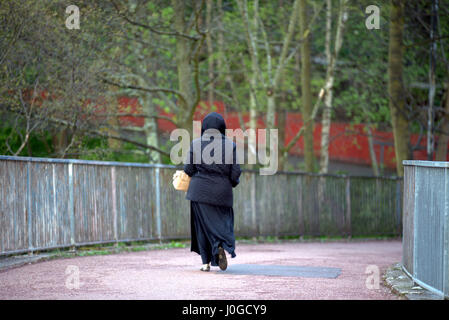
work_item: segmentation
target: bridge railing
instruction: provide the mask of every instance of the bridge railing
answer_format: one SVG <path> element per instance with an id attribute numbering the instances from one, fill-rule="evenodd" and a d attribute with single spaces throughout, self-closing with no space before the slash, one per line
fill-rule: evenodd
<path id="1" fill-rule="evenodd" d="M 403 162 L 404 166 L 404 185 L 403 236 L 403 268 L 413 279 L 417 283 L 433 292 L 446 297 L 449 297 L 449 162 L 421 161 L 412 161 L 408 160 Z"/>
<path id="2" fill-rule="evenodd" d="M 113 162 L 0 156 L 0 255 L 92 244 L 149 240 L 186 239 L 190 237 L 190 207 L 184 192 L 173 190 L 172 176 L 177 166 Z M 359 236 L 402 235 L 402 179 L 381 177 L 377 178 L 310 174 L 298 172 L 281 172 L 271 176 L 261 176 L 257 171 L 243 170 L 239 186 L 234 190 L 235 236 Z"/>

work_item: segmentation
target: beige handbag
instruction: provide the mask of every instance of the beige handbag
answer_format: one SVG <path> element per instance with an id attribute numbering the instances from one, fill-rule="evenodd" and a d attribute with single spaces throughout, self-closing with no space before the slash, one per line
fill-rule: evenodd
<path id="1" fill-rule="evenodd" d="M 190 180 L 191 178 L 182 170 L 177 170 L 173 176 L 173 185 L 176 190 L 187 191 L 189 186 Z"/>

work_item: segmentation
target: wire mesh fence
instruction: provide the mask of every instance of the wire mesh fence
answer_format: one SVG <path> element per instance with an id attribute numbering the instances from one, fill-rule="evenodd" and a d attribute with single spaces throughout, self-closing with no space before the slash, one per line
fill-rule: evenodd
<path id="1" fill-rule="evenodd" d="M 416 283 L 445 298 L 449 298 L 449 162 L 425 161 L 418 161 L 404 160 L 404 180 L 407 184 L 404 190 L 404 210 L 403 267 Z"/>

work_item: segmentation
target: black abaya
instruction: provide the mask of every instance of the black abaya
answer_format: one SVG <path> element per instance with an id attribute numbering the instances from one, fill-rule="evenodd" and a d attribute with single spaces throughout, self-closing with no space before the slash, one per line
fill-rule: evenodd
<path id="1" fill-rule="evenodd" d="M 212 266 L 218 266 L 218 251 L 219 245 L 228 252 L 233 259 L 236 255 L 235 250 L 234 223 L 234 213 L 232 207 L 219 206 L 193 201 L 191 201 L 191 251 L 195 252 L 201 255 L 202 263 L 205 264 L 210 262 Z"/>
<path id="2" fill-rule="evenodd" d="M 239 184 L 241 171 L 237 158 L 236 144 L 226 137 L 226 125 L 222 116 L 216 112 L 212 112 L 203 119 L 201 130 L 201 137 L 193 140 L 184 165 L 184 171 L 191 178 L 186 198 L 191 201 L 191 251 L 200 254 L 204 265 L 210 262 L 212 266 L 218 266 L 218 249 L 221 245 L 231 256 L 235 257 L 234 217 L 233 204 L 233 188 Z M 207 159 L 214 156 L 216 152 L 220 152 L 221 158 L 217 153 L 217 159 Z"/>

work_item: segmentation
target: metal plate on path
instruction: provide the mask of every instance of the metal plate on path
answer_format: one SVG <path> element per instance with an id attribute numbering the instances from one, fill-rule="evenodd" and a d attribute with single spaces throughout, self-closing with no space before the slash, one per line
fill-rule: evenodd
<path id="1" fill-rule="evenodd" d="M 237 264 L 229 266 L 227 270 L 223 271 L 218 271 L 217 273 L 227 274 L 248 275 L 280 276 L 293 277 L 318 278 L 337 278 L 341 273 L 341 268 L 324 267 L 302 266 L 291 266 L 269 265 L 245 264 Z"/>

